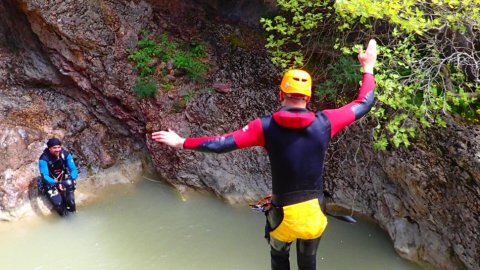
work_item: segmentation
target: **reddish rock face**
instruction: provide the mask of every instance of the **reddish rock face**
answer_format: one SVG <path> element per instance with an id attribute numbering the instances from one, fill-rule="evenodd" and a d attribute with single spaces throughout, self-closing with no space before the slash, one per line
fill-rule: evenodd
<path id="1" fill-rule="evenodd" d="M 229 83 L 214 83 L 213 87 L 217 92 L 222 93 L 227 93 L 231 91 L 231 84 Z"/>

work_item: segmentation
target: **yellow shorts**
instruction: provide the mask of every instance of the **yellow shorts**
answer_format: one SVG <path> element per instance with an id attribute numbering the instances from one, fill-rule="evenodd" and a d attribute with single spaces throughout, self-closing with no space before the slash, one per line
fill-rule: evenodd
<path id="1" fill-rule="evenodd" d="M 326 216 L 322 211 L 318 199 L 316 198 L 304 202 L 283 206 L 283 220 L 274 230 L 270 232 L 270 236 L 271 236 L 280 241 L 289 243 L 297 239 L 305 239 L 303 240 L 315 239 L 321 236 L 325 229 L 328 222 Z"/>

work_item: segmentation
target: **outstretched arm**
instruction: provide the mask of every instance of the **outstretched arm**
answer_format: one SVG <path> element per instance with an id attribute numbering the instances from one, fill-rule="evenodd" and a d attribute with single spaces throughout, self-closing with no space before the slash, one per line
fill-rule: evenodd
<path id="1" fill-rule="evenodd" d="M 377 56 L 376 47 L 376 41 L 372 39 L 369 42 L 365 53 L 361 47 L 359 51 L 358 59 L 363 69 L 364 75 L 363 73 L 362 83 L 357 98 L 352 102 L 338 109 L 327 110 L 323 111 L 328 118 L 331 124 L 331 138 L 342 129 L 363 116 L 370 110 L 374 102 L 374 92 L 375 84 L 373 75 L 373 71 Z"/>
<path id="2" fill-rule="evenodd" d="M 172 147 L 189 149 L 206 152 L 224 153 L 232 150 L 254 146 L 264 146 L 264 142 L 263 131 L 260 119 L 256 119 L 241 129 L 234 132 L 216 136 L 211 136 L 195 138 L 184 138 L 180 136 L 174 131 L 169 129 L 168 131 L 160 131 L 152 133 L 152 139 L 156 141 Z"/>

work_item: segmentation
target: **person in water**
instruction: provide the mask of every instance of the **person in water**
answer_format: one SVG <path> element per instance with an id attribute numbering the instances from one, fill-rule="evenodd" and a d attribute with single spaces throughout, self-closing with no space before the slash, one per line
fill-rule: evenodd
<path id="1" fill-rule="evenodd" d="M 172 147 L 209 152 L 221 153 L 247 147 L 260 146 L 267 149 L 272 173 L 272 193 L 271 206 L 267 213 L 267 239 L 270 245 L 271 269 L 290 269 L 289 257 L 290 245 L 296 240 L 298 268 L 302 270 L 316 270 L 316 254 L 321 236 L 327 225 L 323 191 L 323 170 L 325 156 L 330 139 L 345 127 L 362 117 L 370 110 L 374 102 L 374 89 L 375 85 L 373 71 L 376 60 L 376 41 L 371 39 L 365 52 L 360 48 L 358 59 L 363 69 L 362 83 L 357 98 L 352 102 L 340 108 L 324 110 L 316 113 L 305 108 L 311 97 L 312 79 L 306 71 L 297 69 L 290 70 L 285 73 L 281 82 L 279 95 L 282 107 L 277 111 L 268 116 L 255 119 L 239 130 L 224 135 L 193 138 L 182 138 L 174 130 L 152 132 L 152 139 Z"/>
<path id="2" fill-rule="evenodd" d="M 39 169 L 40 171 L 42 184 L 44 188 L 45 195 L 59 215 L 64 216 L 68 215 L 69 212 L 76 212 L 76 207 L 75 202 L 74 193 L 78 172 L 72 156 L 69 152 L 62 148 L 61 141 L 57 138 L 52 138 L 47 141 L 47 146 L 39 158 Z"/>

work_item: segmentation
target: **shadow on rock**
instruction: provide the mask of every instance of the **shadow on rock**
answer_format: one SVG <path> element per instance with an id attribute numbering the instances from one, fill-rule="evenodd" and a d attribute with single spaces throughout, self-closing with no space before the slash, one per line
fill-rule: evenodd
<path id="1" fill-rule="evenodd" d="M 44 195 L 44 191 L 40 188 L 39 187 L 38 182 L 39 184 L 41 180 L 42 181 L 40 176 L 33 178 L 29 185 L 28 190 L 28 197 L 30 204 L 30 206 L 34 213 L 39 216 L 46 216 L 54 212 L 53 210 L 50 206 L 50 204 L 48 200 Z"/>

